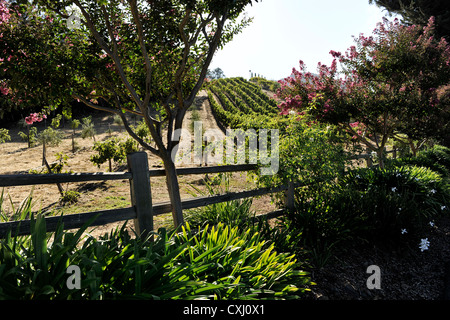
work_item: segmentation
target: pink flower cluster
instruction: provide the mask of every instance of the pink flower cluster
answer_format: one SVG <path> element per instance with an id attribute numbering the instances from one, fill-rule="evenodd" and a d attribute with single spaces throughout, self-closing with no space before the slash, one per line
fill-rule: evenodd
<path id="1" fill-rule="evenodd" d="M 2 95 L 8 95 L 10 93 L 10 89 L 7 87 L 5 83 L 0 83 L 0 91 Z"/>
<path id="2" fill-rule="evenodd" d="M 9 9 L 5 0 L 0 0 L 0 24 L 5 23 L 3 22 L 8 22 L 11 15 L 10 14 Z"/>
<path id="3" fill-rule="evenodd" d="M 29 125 L 30 125 L 36 122 L 41 122 L 42 120 L 47 118 L 48 117 L 44 114 L 40 113 L 33 113 L 26 117 L 25 118 L 25 122 Z"/>

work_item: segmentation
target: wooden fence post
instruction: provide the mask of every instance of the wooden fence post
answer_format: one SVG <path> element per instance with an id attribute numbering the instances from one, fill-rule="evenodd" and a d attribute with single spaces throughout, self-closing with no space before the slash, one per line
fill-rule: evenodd
<path id="1" fill-rule="evenodd" d="M 132 205 L 137 213 L 137 217 L 134 222 L 137 234 L 144 237 L 153 231 L 153 213 L 151 193 L 150 178 L 148 163 L 148 158 L 146 152 L 136 152 L 127 155 L 128 170 L 133 174 L 130 182 L 131 199 Z"/>
<path id="2" fill-rule="evenodd" d="M 294 183 L 291 181 L 289 181 L 288 184 L 288 188 L 285 193 L 285 204 L 286 208 L 289 212 L 293 212 L 295 207 L 295 190 Z"/>

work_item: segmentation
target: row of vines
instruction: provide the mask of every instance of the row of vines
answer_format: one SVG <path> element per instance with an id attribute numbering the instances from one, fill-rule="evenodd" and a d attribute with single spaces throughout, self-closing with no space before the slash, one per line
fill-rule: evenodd
<path id="1" fill-rule="evenodd" d="M 219 79 L 210 83 L 207 89 L 208 96 L 211 108 L 217 120 L 223 127 L 240 128 L 245 130 L 251 128 L 259 128 L 263 122 L 266 129 L 279 128 L 281 123 L 285 120 L 278 116 L 279 112 L 276 101 L 270 98 L 261 90 L 259 86 L 241 78 L 228 78 L 224 79 Z"/>

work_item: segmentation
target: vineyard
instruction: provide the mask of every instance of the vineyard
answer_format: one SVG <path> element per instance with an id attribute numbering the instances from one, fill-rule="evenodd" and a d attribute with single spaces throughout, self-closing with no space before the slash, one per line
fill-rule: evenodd
<path id="1" fill-rule="evenodd" d="M 225 128 L 240 128 L 244 130 L 251 128 L 259 128 L 263 124 L 265 128 L 269 129 L 282 127 L 282 123 L 286 121 L 278 116 L 279 112 L 276 101 L 263 92 L 261 88 L 256 84 L 241 78 L 226 78 L 213 81 L 207 88 L 208 97 L 212 111 L 220 125 Z"/>
<path id="2" fill-rule="evenodd" d="M 411 25 L 384 18 L 367 38 L 362 32 L 345 52 L 330 51 L 331 65 L 318 63 L 316 71 L 309 72 L 303 60 L 289 69 L 276 63 L 289 61 L 287 52 L 300 55 L 304 53 L 281 49 L 263 65 L 278 68 L 271 81 L 236 63 L 236 74 L 251 73 L 251 78 L 227 77 L 220 68 L 210 71 L 213 56 L 253 21 L 244 11 L 255 0 L 155 1 L 99 1 L 0 1 L 0 299 L 101 300 L 114 299 L 177 300 L 309 300 L 450 299 L 450 43 L 435 31 L 440 19 Z M 182 314 L 196 314 L 205 309 L 192 306 Z M 252 53 L 239 47 L 239 57 L 247 58 Z M 274 46 L 269 32 L 265 31 L 264 42 Z M 307 51 L 312 47 L 295 39 Z"/>

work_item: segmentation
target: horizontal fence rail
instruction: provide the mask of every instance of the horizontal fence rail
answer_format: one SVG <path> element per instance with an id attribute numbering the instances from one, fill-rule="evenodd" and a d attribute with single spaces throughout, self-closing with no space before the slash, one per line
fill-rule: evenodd
<path id="1" fill-rule="evenodd" d="M 95 181 L 118 180 L 130 180 L 130 194 L 133 206 L 126 208 L 114 209 L 75 214 L 45 217 L 48 232 L 55 231 L 61 222 L 64 229 L 72 229 L 79 228 L 96 216 L 91 226 L 97 226 L 115 222 L 133 219 L 137 230 L 143 230 L 145 225 L 147 229 L 153 229 L 153 216 L 171 212 L 172 208 L 171 202 L 151 203 L 150 184 L 150 177 L 165 176 L 165 169 L 159 169 L 149 170 L 146 152 L 138 152 L 129 155 L 128 160 L 129 172 L 115 173 L 79 173 L 57 174 L 28 174 L 0 175 L 0 187 L 34 185 Z M 284 191 L 286 195 L 286 208 L 291 209 L 293 204 L 294 188 L 302 185 L 290 183 L 290 184 L 272 188 L 261 188 L 252 190 L 186 199 L 181 201 L 183 209 L 190 209 L 228 201 L 264 195 Z M 180 168 L 176 170 L 178 175 L 202 174 L 230 172 L 240 172 L 256 170 L 258 165 L 250 164 L 242 164 L 238 165 L 231 165 L 204 167 Z M 0 238 L 5 237 L 10 230 L 13 235 L 25 235 L 30 233 L 31 219 L 0 223 Z M 272 218 L 278 217 L 285 213 L 285 209 L 280 209 L 275 211 L 260 215 L 254 218 L 259 220 L 263 217 Z M 143 172 L 145 176 L 142 180 Z"/>
<path id="2" fill-rule="evenodd" d="M 0 175 L 0 187 L 15 186 L 34 185 L 79 182 L 97 181 L 118 180 L 131 179 L 132 175 L 130 172 L 118 173 L 107 173 L 99 172 L 97 173 L 78 173 L 56 174 L 26 174 L 4 175 Z"/>

